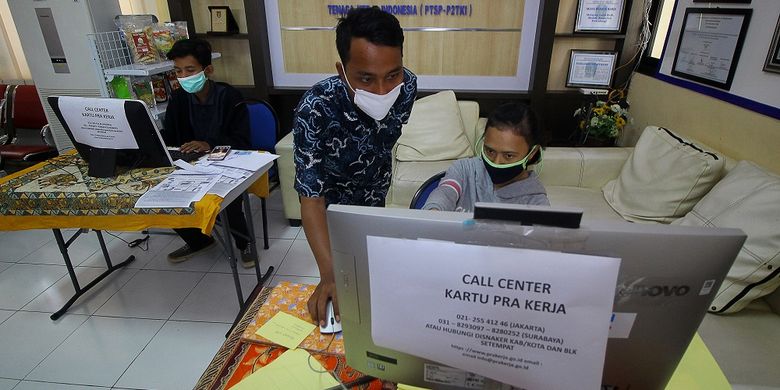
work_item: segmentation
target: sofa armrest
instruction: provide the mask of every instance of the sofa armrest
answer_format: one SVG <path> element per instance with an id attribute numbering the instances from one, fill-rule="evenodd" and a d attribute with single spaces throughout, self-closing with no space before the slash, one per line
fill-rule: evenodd
<path id="1" fill-rule="evenodd" d="M 536 168 L 542 182 L 546 186 L 567 186 L 599 189 L 609 181 L 618 177 L 625 162 L 633 149 L 629 147 L 590 148 L 566 147 L 550 147 L 545 150 L 541 168 Z"/>
<path id="2" fill-rule="evenodd" d="M 279 173 L 278 173 L 284 208 L 285 218 L 293 220 L 300 220 L 301 218 L 299 197 L 294 188 L 295 174 L 295 169 L 293 153 L 293 135 L 291 131 L 276 144 L 276 153 L 280 156 L 277 161 Z"/>

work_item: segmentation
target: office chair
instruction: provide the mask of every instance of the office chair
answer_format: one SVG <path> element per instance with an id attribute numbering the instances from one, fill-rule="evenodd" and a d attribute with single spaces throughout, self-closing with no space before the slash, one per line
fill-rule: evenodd
<path id="1" fill-rule="evenodd" d="M 31 85 L 19 85 L 17 86 L 8 86 L 5 92 L 3 119 L 5 132 L 4 141 L 0 147 L 0 154 L 3 158 L 4 164 L 8 164 L 17 170 L 59 155 L 54 145 L 48 144 L 48 140 L 45 135 L 48 130 L 48 123 L 35 86 Z M 19 143 L 17 129 L 33 130 L 40 132 L 41 143 L 33 144 L 25 144 Z"/>
<path id="2" fill-rule="evenodd" d="M 253 99 L 246 99 L 236 105 L 237 106 L 242 104 L 246 105 L 249 117 L 250 133 L 250 142 L 253 149 L 275 153 L 275 145 L 278 139 L 279 125 L 278 117 L 270 104 L 263 100 Z M 266 199 L 261 197 L 262 221 L 264 236 L 264 248 L 269 249 L 268 227 L 267 218 Z M 272 183 L 278 183 L 278 179 L 276 161 L 269 170 L 269 180 L 272 184 L 270 190 L 277 186 Z"/>
<path id="3" fill-rule="evenodd" d="M 248 110 L 250 126 L 250 140 L 252 147 L 256 149 L 275 153 L 275 145 L 277 142 L 280 128 L 278 118 L 274 110 L 269 103 L 263 100 L 253 99 L 246 99 L 238 104 L 245 104 Z M 271 181 L 278 181 L 276 163 L 274 161 L 274 166 L 269 170 L 269 174 Z"/>
<path id="4" fill-rule="evenodd" d="M 418 189 L 412 199 L 410 205 L 410 209 L 422 209 L 426 202 L 431 192 L 436 188 L 437 188 L 440 181 L 444 176 L 446 172 L 440 172 L 426 180 Z"/>

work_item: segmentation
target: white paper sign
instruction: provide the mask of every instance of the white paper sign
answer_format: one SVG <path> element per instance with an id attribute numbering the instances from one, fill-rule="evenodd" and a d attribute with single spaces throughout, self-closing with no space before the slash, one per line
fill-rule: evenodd
<path id="1" fill-rule="evenodd" d="M 408 240 L 380 237 L 367 237 L 370 279 L 372 337 L 376 345 L 415 355 L 527 389 L 570 388 L 595 389 L 600 387 L 620 259 L 524 249 L 490 247 L 431 241 Z"/>
<path id="2" fill-rule="evenodd" d="M 64 96 L 59 98 L 58 102 L 60 110 L 74 138 L 77 142 L 97 148 L 110 149 L 139 149 L 124 110 L 124 101 L 120 99 L 102 99 Z"/>

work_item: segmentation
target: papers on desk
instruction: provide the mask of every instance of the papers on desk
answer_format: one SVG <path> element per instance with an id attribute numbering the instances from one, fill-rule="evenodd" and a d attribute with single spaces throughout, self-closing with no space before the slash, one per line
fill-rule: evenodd
<path id="1" fill-rule="evenodd" d="M 208 192 L 224 198 L 234 189 L 250 177 L 253 173 L 280 156 L 272 154 L 237 150 L 232 152 L 222 161 L 209 161 L 202 159 L 193 165 L 182 160 L 174 160 L 174 165 L 180 169 L 176 170 L 165 180 L 145 193 L 135 204 L 135 208 L 156 208 L 189 207 L 191 202 L 197 202 Z"/>
<path id="2" fill-rule="evenodd" d="M 291 349 L 284 353 L 271 363 L 248 376 L 231 388 L 235 390 L 263 389 L 278 390 L 292 389 L 309 390 L 317 390 L 326 389 L 340 385 L 324 367 L 306 351 L 299 349 Z"/>
<path id="3" fill-rule="evenodd" d="M 220 174 L 221 170 L 217 168 L 201 165 L 193 165 L 181 159 L 177 159 L 172 163 L 177 167 L 181 169 L 174 172 L 174 174 Z"/>
<path id="4" fill-rule="evenodd" d="M 184 175 L 172 174 L 141 196 L 135 204 L 135 208 L 166 208 L 189 207 L 192 202 L 200 200 L 217 182 L 220 176 L 213 174 L 188 174 Z"/>
<path id="5" fill-rule="evenodd" d="M 252 171 L 237 168 L 223 167 L 214 167 L 220 171 L 220 177 L 217 183 L 210 189 L 209 193 L 215 194 L 225 199 L 228 193 L 247 179 L 252 173 Z"/>
<path id="6" fill-rule="evenodd" d="M 316 325 L 307 322 L 284 312 L 277 312 L 275 315 L 256 331 L 256 334 L 285 347 L 289 349 L 296 349 L 302 341 L 316 328 Z"/>
<path id="7" fill-rule="evenodd" d="M 253 171 L 257 171 L 265 165 L 276 160 L 279 156 L 271 153 L 261 153 L 254 151 L 235 150 L 230 152 L 224 160 L 207 162 L 204 165 L 238 168 Z"/>

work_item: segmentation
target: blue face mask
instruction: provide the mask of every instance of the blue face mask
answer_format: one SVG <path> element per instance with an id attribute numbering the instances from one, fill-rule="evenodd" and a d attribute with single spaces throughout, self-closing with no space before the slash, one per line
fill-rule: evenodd
<path id="1" fill-rule="evenodd" d="M 193 94 L 198 92 L 202 90 L 207 80 L 204 71 L 198 73 L 184 78 L 177 78 L 181 87 L 187 92 Z"/>

